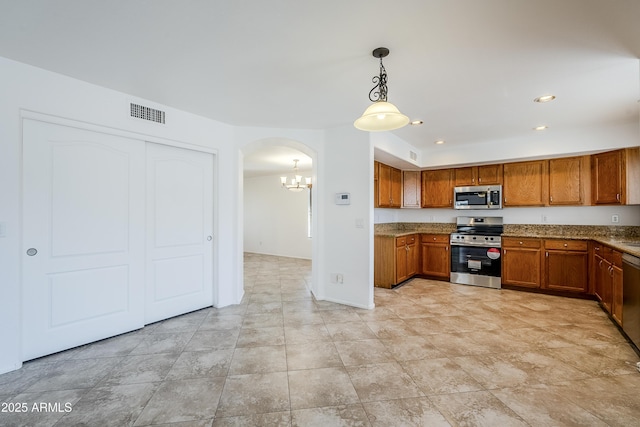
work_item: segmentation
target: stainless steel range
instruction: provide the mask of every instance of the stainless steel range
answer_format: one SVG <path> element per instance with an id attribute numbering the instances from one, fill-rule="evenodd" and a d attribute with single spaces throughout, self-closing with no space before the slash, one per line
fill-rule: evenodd
<path id="1" fill-rule="evenodd" d="M 450 235 L 451 255 L 451 270 L 450 281 L 456 283 L 501 289 L 501 235 L 504 229 L 502 217 L 457 217 L 457 230 Z"/>

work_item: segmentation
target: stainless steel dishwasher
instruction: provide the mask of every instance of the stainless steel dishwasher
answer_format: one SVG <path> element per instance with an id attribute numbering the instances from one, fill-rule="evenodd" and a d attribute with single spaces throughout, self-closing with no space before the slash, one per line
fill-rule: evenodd
<path id="1" fill-rule="evenodd" d="M 640 348 L 640 258 L 625 253 L 622 257 L 623 263 L 623 310 L 622 319 L 624 331 L 639 350 Z"/>

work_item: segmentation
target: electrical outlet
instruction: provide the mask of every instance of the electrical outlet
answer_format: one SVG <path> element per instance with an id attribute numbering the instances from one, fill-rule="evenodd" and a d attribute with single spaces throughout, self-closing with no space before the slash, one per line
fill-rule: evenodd
<path id="1" fill-rule="evenodd" d="M 619 223 L 619 215 L 617 214 L 613 214 L 611 217 L 611 222 L 614 223 Z"/>
<path id="2" fill-rule="evenodd" d="M 344 279 L 343 276 L 343 274 L 337 274 L 337 283 L 342 284 Z"/>
<path id="3" fill-rule="evenodd" d="M 541 219 L 543 223 L 547 223 L 548 222 L 548 218 L 547 215 L 543 214 L 542 215 Z"/>
<path id="4" fill-rule="evenodd" d="M 339 273 L 331 273 L 330 278 L 330 282 L 336 284 L 342 284 L 343 282 L 343 274 Z"/>

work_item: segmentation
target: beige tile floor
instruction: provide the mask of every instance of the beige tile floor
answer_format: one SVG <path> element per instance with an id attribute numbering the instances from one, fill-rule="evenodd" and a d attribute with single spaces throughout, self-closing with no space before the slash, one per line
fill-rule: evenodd
<path id="1" fill-rule="evenodd" d="M 27 404 L 27 414 L 0 412 L 1 426 L 135 426 L 158 425 L 193 426 L 476 426 L 640 426 L 640 375 L 634 366 L 640 359 L 595 302 L 512 291 L 471 287 L 417 278 L 394 290 L 375 289 L 375 310 L 365 310 L 314 300 L 306 288 L 311 263 L 296 259 L 246 254 L 246 295 L 241 305 L 218 309 L 205 309 L 148 326 L 144 329 L 26 363 L 22 369 L 0 376 L 0 402 Z M 32 412 L 33 403 L 60 403 L 61 410 Z"/>

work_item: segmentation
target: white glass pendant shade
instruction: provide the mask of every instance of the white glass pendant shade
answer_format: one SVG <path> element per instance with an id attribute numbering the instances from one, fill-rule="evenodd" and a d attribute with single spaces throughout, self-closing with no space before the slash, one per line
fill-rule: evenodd
<path id="1" fill-rule="evenodd" d="M 375 132 L 378 131 L 387 131 L 401 128 L 409 123 L 409 118 L 401 113 L 396 106 L 391 103 L 384 101 L 377 101 L 368 107 L 360 118 L 359 118 L 354 122 L 354 126 L 359 130 Z"/>

